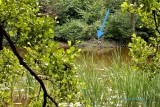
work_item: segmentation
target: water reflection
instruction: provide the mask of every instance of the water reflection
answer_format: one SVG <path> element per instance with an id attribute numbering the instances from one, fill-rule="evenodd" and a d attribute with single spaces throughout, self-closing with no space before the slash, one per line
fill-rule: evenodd
<path id="1" fill-rule="evenodd" d="M 96 64 L 104 62 L 102 63 L 109 65 L 110 65 L 114 58 L 118 56 L 118 58 L 119 56 L 121 60 L 119 61 L 123 62 L 127 62 L 126 63 L 130 61 L 131 59 L 132 58 L 128 55 L 129 49 L 127 47 L 124 47 L 120 48 L 110 48 L 96 49 L 88 50 L 90 49 L 86 50 L 83 50 L 82 48 L 81 56 L 80 54 L 79 61 L 83 60 L 84 62 L 84 60 L 89 62 L 90 63 L 92 62 Z"/>

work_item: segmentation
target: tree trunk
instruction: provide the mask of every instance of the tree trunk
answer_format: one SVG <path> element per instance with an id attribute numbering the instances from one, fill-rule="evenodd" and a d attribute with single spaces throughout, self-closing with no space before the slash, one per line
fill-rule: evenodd
<path id="1" fill-rule="evenodd" d="M 136 33 L 135 28 L 135 21 L 136 20 L 135 16 L 136 18 L 135 13 L 131 13 L 131 22 L 132 30 L 132 34 Z M 131 0 L 131 4 L 133 4 L 133 7 L 134 5 L 136 1 L 137 0 Z"/>

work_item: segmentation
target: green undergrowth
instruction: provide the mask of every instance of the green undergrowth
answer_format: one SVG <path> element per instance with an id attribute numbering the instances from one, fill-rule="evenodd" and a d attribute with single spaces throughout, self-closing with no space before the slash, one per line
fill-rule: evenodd
<path id="1" fill-rule="evenodd" d="M 91 56 L 82 56 L 81 54 L 80 60 L 77 60 L 76 65 L 76 69 L 82 82 L 84 82 L 84 86 L 81 90 L 84 95 L 84 97 L 92 107 L 159 107 L 160 105 L 160 78 L 160 74 L 155 75 L 151 80 L 148 73 L 135 71 L 132 67 L 132 62 L 128 63 L 122 62 L 121 55 L 117 52 L 115 52 L 113 56 L 114 56 L 111 62 L 113 62 L 109 65 L 105 64 L 103 60 L 97 63 L 96 62 L 93 56 L 91 60 L 87 60 L 89 59 L 87 58 Z"/>

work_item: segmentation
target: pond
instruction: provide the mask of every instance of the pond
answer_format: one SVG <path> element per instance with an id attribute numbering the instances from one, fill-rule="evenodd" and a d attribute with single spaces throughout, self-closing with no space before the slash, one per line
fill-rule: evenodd
<path id="1" fill-rule="evenodd" d="M 112 65 L 111 64 L 113 60 L 118 58 L 119 60 L 120 58 L 120 62 L 122 62 L 126 63 L 131 61 L 131 57 L 128 54 L 129 50 L 128 47 L 122 47 L 120 48 L 108 48 L 96 49 L 98 48 L 94 49 L 82 49 L 82 51 L 80 57 L 78 59 L 81 63 L 81 61 L 83 62 L 84 60 L 89 62 L 90 63 L 96 63 L 94 64 L 103 63 L 108 65 Z"/>

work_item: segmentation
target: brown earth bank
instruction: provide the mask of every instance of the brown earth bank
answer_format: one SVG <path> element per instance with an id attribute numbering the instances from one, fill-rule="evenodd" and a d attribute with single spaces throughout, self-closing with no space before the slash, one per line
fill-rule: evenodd
<path id="1" fill-rule="evenodd" d="M 73 45 L 77 48 L 80 48 L 84 50 L 89 50 L 87 51 L 95 49 L 112 48 L 125 47 L 127 47 L 127 44 L 122 44 L 115 42 L 117 41 L 109 40 L 90 40 L 88 41 L 81 41 L 80 43 Z M 67 43 L 65 42 L 59 42 L 60 46 L 60 48 L 69 49 L 69 47 Z"/>

